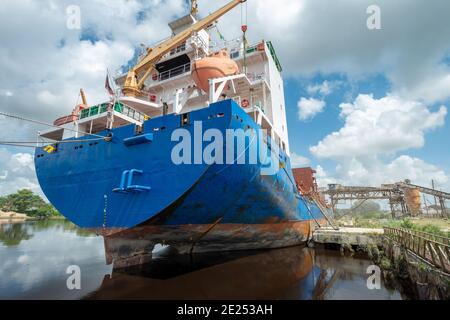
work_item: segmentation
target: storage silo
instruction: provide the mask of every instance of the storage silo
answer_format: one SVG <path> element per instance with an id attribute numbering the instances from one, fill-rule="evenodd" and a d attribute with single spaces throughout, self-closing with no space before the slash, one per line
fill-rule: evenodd
<path id="1" fill-rule="evenodd" d="M 416 188 L 405 188 L 404 192 L 406 204 L 412 216 L 417 216 L 421 214 L 421 196 L 420 191 Z"/>

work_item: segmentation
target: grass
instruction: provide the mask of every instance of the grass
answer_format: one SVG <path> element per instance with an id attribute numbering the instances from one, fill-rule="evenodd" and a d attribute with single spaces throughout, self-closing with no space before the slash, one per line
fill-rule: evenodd
<path id="1" fill-rule="evenodd" d="M 448 220 L 444 219 L 427 219 L 416 218 L 412 219 L 394 220 L 391 220 L 387 226 L 392 227 L 399 227 L 428 233 L 440 236 L 446 237 L 450 237 L 450 230 L 448 227 L 450 224 Z"/>
<path id="2" fill-rule="evenodd" d="M 450 239 L 450 219 L 426 218 L 407 218 L 400 220 L 390 218 L 390 219 L 385 218 L 381 219 L 368 218 L 364 217 L 355 217 L 354 220 L 354 227 L 369 228 L 381 228 L 385 227 L 402 228 L 420 231 L 440 236 L 449 237 Z M 338 219 L 338 224 L 342 225 L 339 221 Z"/>
<path id="3" fill-rule="evenodd" d="M 388 270 L 392 269 L 392 264 L 390 260 L 391 259 L 387 259 L 389 258 L 383 256 L 380 260 L 379 264 L 380 268 L 384 270 Z"/>

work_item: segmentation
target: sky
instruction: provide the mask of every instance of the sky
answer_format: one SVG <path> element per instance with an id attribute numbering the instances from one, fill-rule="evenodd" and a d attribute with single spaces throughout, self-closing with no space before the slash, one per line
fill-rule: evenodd
<path id="1" fill-rule="evenodd" d="M 248 41 L 255 43 L 262 39 L 272 41 L 283 68 L 291 157 L 294 166 L 311 166 L 317 169 L 318 184 L 339 183 L 350 185 L 377 185 L 409 179 L 414 183 L 429 186 L 433 178 L 439 189 L 450 190 L 450 128 L 448 112 L 450 105 L 450 2 L 446 0 L 248 0 L 246 5 L 235 9 L 220 20 L 217 28 L 229 40 L 241 36 L 240 23 L 248 24 Z M 84 88 L 90 105 L 108 99 L 103 83 L 108 68 L 112 74 L 124 70 L 141 51 L 140 44 L 151 45 L 171 35 L 167 23 L 188 12 L 187 1 L 178 0 L 2 0 L 0 14 L 0 111 L 49 122 L 60 116 L 70 113 L 77 101 L 79 88 Z M 34 170 L 33 149 L 0 147 L 0 195 L 11 193 L 20 188 L 28 188 L 40 193 Z M 0 117 L 0 141 L 35 141 L 37 131 L 44 128 Z M 204 16 L 228 1 L 199 0 L 200 15 Z M 368 20 L 373 23 L 373 4 L 379 9 L 379 28 L 368 28 Z M 81 17 L 79 28 L 72 20 L 78 9 Z"/>

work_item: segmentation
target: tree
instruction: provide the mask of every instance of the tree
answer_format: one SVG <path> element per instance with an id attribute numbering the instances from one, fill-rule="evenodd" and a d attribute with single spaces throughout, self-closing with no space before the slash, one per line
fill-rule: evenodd
<path id="1" fill-rule="evenodd" d="M 6 207 L 7 203 L 7 198 L 5 197 L 0 197 L 0 210 L 2 210 Z M 8 210 L 3 210 L 6 211 Z"/>
<path id="2" fill-rule="evenodd" d="M 13 211 L 18 213 L 31 214 L 35 213 L 37 209 L 45 204 L 44 200 L 40 196 L 36 195 L 30 190 L 26 189 L 21 189 L 17 193 L 7 196 L 7 205 L 9 209 L 8 211 Z"/>
<path id="3" fill-rule="evenodd" d="M 354 205 L 350 208 L 355 214 L 360 215 L 366 215 L 380 212 L 381 210 L 380 204 L 374 201 L 369 200 L 363 201 L 365 200 L 360 200 L 353 204 Z"/>
<path id="4" fill-rule="evenodd" d="M 29 231 L 25 225 L 21 224 L 14 224 L 10 225 L 0 225 L 0 243 L 2 243 L 6 246 L 14 246 L 20 244 L 21 241 L 25 240 L 29 240 L 33 235 Z"/>
<path id="5" fill-rule="evenodd" d="M 0 209 L 3 211 L 9 212 L 9 211 L 26 214 L 30 216 L 35 216 L 40 218 L 54 216 L 59 215 L 59 213 L 52 205 L 45 202 L 39 195 L 35 195 L 31 190 L 26 189 L 18 190 L 15 194 L 11 194 L 5 197 L 0 197 Z"/>
<path id="6" fill-rule="evenodd" d="M 55 216 L 59 215 L 59 212 L 50 204 L 44 204 L 37 209 L 35 215 L 42 218 L 47 217 Z"/>
<path id="7" fill-rule="evenodd" d="M 337 209 L 336 212 L 337 216 L 340 217 L 346 216 L 350 217 L 373 218 L 383 218 L 386 214 L 382 211 L 379 203 L 374 201 L 368 200 L 358 200 L 350 208 L 346 209 Z"/>

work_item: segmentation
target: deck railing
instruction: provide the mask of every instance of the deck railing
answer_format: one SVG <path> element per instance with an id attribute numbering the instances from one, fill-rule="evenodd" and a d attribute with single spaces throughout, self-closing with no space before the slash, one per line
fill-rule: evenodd
<path id="1" fill-rule="evenodd" d="M 122 114 L 140 122 L 142 122 L 147 118 L 144 114 L 120 102 L 116 102 L 114 105 L 114 111 Z M 93 106 L 87 109 L 82 110 L 80 113 L 80 119 L 82 119 L 108 112 L 109 103 L 104 103 L 102 104 Z"/>
<path id="2" fill-rule="evenodd" d="M 384 232 L 386 236 L 395 241 L 418 256 L 444 272 L 450 274 L 450 251 L 449 238 L 436 235 L 424 232 L 401 228 L 395 228 L 385 227 Z"/>
<path id="3" fill-rule="evenodd" d="M 187 73 L 191 71 L 191 64 L 190 62 L 185 64 L 174 68 L 163 72 L 159 74 L 158 79 L 160 81 L 166 80 L 174 77 L 177 76 Z"/>

